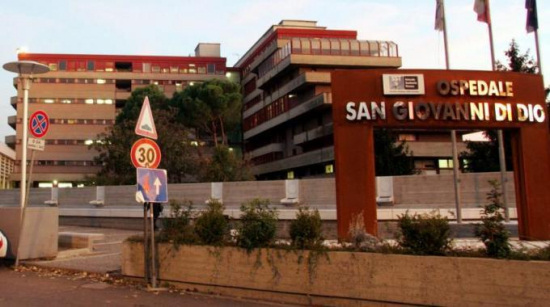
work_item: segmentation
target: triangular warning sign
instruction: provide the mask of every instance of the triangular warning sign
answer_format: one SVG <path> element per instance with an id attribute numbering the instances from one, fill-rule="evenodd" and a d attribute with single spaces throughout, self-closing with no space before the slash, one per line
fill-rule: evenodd
<path id="1" fill-rule="evenodd" d="M 147 96 L 146 96 L 140 112 L 140 115 L 135 128 L 135 133 L 138 135 L 150 138 L 156 140 L 158 137 L 149 101 Z"/>

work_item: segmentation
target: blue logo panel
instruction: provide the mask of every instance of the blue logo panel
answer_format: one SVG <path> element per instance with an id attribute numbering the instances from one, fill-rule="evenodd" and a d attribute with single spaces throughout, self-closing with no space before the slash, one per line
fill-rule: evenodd
<path id="1" fill-rule="evenodd" d="M 168 202 L 167 179 L 167 170 L 161 169 L 137 168 L 137 184 L 136 201 L 141 202 L 153 202 L 164 203 Z"/>

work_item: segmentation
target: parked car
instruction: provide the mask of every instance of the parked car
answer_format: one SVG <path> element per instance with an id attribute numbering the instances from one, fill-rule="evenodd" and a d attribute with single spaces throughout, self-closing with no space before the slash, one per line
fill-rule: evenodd
<path id="1" fill-rule="evenodd" d="M 6 256 L 8 248 L 8 243 L 7 239 L 0 230 L 0 258 L 2 258 Z"/>

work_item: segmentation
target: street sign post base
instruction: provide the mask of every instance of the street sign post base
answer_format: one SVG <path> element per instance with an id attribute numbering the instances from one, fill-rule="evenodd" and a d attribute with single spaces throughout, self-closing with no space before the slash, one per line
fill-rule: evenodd
<path id="1" fill-rule="evenodd" d="M 148 284 L 146 291 L 151 292 L 161 292 L 168 291 L 168 288 L 160 287 L 153 287 L 149 285 Z"/>

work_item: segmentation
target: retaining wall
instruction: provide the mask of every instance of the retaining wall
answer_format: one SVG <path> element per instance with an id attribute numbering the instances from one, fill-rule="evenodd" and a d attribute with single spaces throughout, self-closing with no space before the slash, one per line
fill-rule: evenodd
<path id="1" fill-rule="evenodd" d="M 454 191 L 452 175 L 417 175 L 413 176 L 393 176 L 393 185 L 395 202 L 393 208 L 454 208 Z M 242 203 L 253 198 L 269 198 L 273 205 L 280 205 L 280 200 L 285 198 L 285 180 L 271 181 L 228 182 L 223 184 L 223 201 L 226 208 L 239 208 Z M 306 179 L 300 180 L 300 200 L 303 204 L 320 209 L 335 209 L 335 183 L 334 178 L 323 178 L 321 179 Z M 488 179 L 500 179 L 500 173 L 484 173 L 474 174 L 461 174 L 460 192 L 463 208 L 477 208 L 486 203 L 486 195 L 490 188 Z M 170 184 L 168 188 L 169 199 L 186 200 L 192 201 L 195 207 L 203 207 L 206 200 L 210 198 L 211 183 L 192 183 L 190 184 Z M 96 187 L 85 187 L 83 188 L 59 188 L 59 208 L 94 208 L 89 202 L 96 198 Z M 136 186 L 106 186 L 105 191 L 105 208 L 136 206 L 135 196 Z M 51 198 L 51 189 L 41 189 L 33 188 L 30 192 L 29 204 L 34 205 L 42 205 Z M 19 190 L 0 190 L 0 205 L 17 205 L 19 201 Z M 507 178 L 508 203 L 510 207 L 515 207 L 515 197 L 513 173 L 509 171 Z"/>
<path id="2" fill-rule="evenodd" d="M 256 250 L 249 253 L 242 249 L 230 247 L 217 248 L 205 246 L 182 246 L 177 249 L 170 244 L 159 244 L 159 278 L 163 281 L 171 282 L 185 289 L 243 297 L 281 302 L 314 305 L 361 306 L 372 304 L 442 305 L 446 306 L 501 305 L 545 306 L 550 299 L 550 262 L 496 260 L 488 259 L 399 255 L 347 252 L 328 252 L 324 254 L 317 254 L 304 251 L 297 251 L 266 249 Z M 122 257 L 122 273 L 127 276 L 142 277 L 144 268 L 142 243 L 124 242 Z"/>

